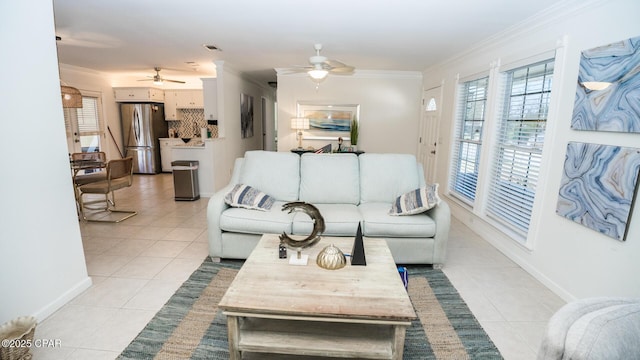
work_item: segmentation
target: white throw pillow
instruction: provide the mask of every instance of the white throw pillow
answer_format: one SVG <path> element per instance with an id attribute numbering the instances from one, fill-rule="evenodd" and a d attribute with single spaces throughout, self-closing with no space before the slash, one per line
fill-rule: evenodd
<path id="1" fill-rule="evenodd" d="M 389 212 L 390 215 L 398 216 L 405 215 L 411 215 L 421 213 L 429 210 L 439 204 L 441 200 L 439 197 L 437 192 L 438 188 L 438 183 L 425 186 L 406 193 L 398 197 L 394 202 Z"/>
<path id="2" fill-rule="evenodd" d="M 226 203 L 233 207 L 238 207 L 266 211 L 271 209 L 275 201 L 274 198 L 250 186 L 242 184 L 238 184 L 228 193 L 227 193 L 224 199 Z"/>

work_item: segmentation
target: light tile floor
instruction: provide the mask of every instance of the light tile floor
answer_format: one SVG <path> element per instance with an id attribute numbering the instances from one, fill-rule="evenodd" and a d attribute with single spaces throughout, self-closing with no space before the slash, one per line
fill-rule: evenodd
<path id="1" fill-rule="evenodd" d="M 80 223 L 88 271 L 94 285 L 37 326 L 35 339 L 60 339 L 62 347 L 33 349 L 34 359 L 114 359 L 140 331 L 182 283 L 201 263 L 208 253 L 206 229 L 206 198 L 191 202 L 176 202 L 173 198 L 172 174 L 136 175 L 133 187 L 116 192 L 118 207 L 137 209 L 139 214 L 119 224 Z M 506 359 L 534 359 L 548 319 L 564 302 L 456 219 L 452 220 L 447 262 L 443 270 L 457 289 Z"/>

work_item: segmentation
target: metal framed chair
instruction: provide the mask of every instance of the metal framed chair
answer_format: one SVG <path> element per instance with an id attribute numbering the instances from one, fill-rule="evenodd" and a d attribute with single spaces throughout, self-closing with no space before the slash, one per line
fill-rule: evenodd
<path id="1" fill-rule="evenodd" d="M 138 211 L 115 209 L 115 191 L 121 189 L 132 186 L 133 180 L 133 157 L 126 157 L 128 158 L 112 160 L 107 163 L 106 172 L 106 179 L 87 183 L 78 187 L 79 193 L 78 199 L 81 216 L 83 220 L 88 221 L 108 222 L 115 223 L 125 220 L 137 214 Z M 104 194 L 104 207 L 96 209 L 90 208 L 92 210 L 98 210 L 111 213 L 123 213 L 127 215 L 116 219 L 108 217 L 104 218 L 88 218 L 84 210 L 88 209 L 85 204 L 93 204 L 97 201 L 84 202 L 83 194 Z"/>
<path id="2" fill-rule="evenodd" d="M 98 170 L 102 170 L 107 162 L 105 152 L 84 152 L 82 153 L 75 153 L 71 154 L 72 167 L 74 168 L 74 173 L 73 180 L 75 186 L 80 186 L 89 183 L 104 180 L 106 179 L 106 171 L 95 171 Z M 80 174 L 81 171 L 85 173 Z"/>

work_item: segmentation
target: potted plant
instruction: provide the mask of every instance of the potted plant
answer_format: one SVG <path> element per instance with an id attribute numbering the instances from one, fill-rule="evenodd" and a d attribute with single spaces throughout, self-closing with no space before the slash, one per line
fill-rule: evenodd
<path id="1" fill-rule="evenodd" d="M 355 116 L 351 122 L 350 131 L 350 139 L 351 147 L 352 145 L 354 151 L 357 151 L 357 147 L 359 131 L 357 118 Z"/>

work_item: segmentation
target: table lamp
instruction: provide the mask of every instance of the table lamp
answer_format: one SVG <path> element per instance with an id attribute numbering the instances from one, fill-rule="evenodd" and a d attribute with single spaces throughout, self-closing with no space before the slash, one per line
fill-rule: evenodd
<path id="1" fill-rule="evenodd" d="M 306 130 L 310 128 L 309 122 L 309 118 L 292 118 L 291 121 L 291 128 L 295 130 L 297 130 L 298 148 L 299 149 L 303 149 L 302 146 L 302 134 L 303 136 L 302 130 Z"/>

